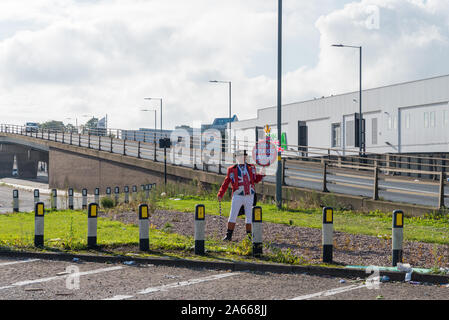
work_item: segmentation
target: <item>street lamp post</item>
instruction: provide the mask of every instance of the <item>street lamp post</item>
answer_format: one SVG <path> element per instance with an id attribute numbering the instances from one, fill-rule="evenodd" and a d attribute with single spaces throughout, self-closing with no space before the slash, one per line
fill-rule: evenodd
<path id="1" fill-rule="evenodd" d="M 163 131 L 162 126 L 162 98 L 155 98 L 147 97 L 149 98 L 145 98 L 143 99 L 150 100 L 159 100 L 160 102 L 160 123 L 161 139 L 162 137 L 162 129 Z"/>
<path id="2" fill-rule="evenodd" d="M 156 127 L 157 129 L 156 122 L 156 110 L 154 109 L 155 110 L 151 109 L 141 109 L 143 110 L 139 110 L 145 112 L 154 111 L 154 119 L 155 123 L 154 124 L 154 129 L 156 133 Z"/>
<path id="3" fill-rule="evenodd" d="M 277 134 L 280 147 L 281 143 L 282 130 L 281 126 L 282 122 L 282 108 L 281 110 L 282 102 L 282 0 L 278 0 L 278 50 L 277 81 Z M 276 179 L 276 201 L 277 207 L 279 210 L 282 206 L 282 156 L 279 150 L 277 162 Z"/>
<path id="4" fill-rule="evenodd" d="M 228 115 L 229 121 L 229 149 L 231 150 L 231 132 L 232 113 L 231 108 L 232 110 L 232 86 L 231 81 L 224 81 L 212 80 L 208 82 L 215 83 L 227 83 L 229 86 L 229 117 Z"/>
<path id="5" fill-rule="evenodd" d="M 340 44 L 334 44 L 331 46 L 336 47 L 338 47 L 343 48 L 343 47 L 360 49 L 359 50 L 359 129 L 358 133 L 359 141 L 359 156 L 360 156 L 364 155 L 365 151 L 365 144 L 362 140 L 363 123 L 362 110 L 362 46 L 352 46 Z"/>

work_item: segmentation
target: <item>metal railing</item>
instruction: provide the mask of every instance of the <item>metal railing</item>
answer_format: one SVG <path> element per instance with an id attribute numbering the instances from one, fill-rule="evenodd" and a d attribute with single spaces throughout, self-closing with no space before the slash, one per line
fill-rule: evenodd
<path id="1" fill-rule="evenodd" d="M 368 153 L 360 157 L 357 150 L 345 150 L 334 148 L 324 148 L 307 146 L 287 145 L 282 154 L 282 181 L 285 186 L 300 186 L 307 182 L 311 188 L 326 192 L 331 186 L 349 189 L 351 194 L 369 194 L 375 200 L 379 199 L 379 191 L 412 197 L 438 198 L 438 208 L 445 207 L 445 188 L 446 176 L 449 166 L 446 154 L 440 157 Z M 159 139 L 167 137 L 167 133 L 155 131 L 151 132 L 115 129 L 104 129 L 64 130 L 60 128 L 50 128 L 34 130 L 21 125 L 0 125 L 0 132 L 20 135 L 67 144 L 154 161 L 164 161 L 164 149 L 159 147 Z M 251 150 L 256 145 L 255 141 L 233 139 L 230 144 L 226 137 L 221 137 L 218 142 L 218 151 L 214 149 L 214 157 L 209 156 L 211 151 L 203 148 L 208 142 L 203 140 L 202 135 L 190 137 L 188 143 L 172 139 L 173 147 L 167 158 L 167 163 L 220 174 L 227 173 L 223 168 L 237 162 L 232 151 L 242 149 Z M 266 168 L 267 181 L 274 182 L 276 165 Z M 253 161 L 250 151 L 248 160 Z"/>

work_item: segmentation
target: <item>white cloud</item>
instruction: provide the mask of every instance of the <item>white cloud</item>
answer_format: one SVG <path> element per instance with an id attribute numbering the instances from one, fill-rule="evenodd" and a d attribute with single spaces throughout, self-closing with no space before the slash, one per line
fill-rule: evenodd
<path id="1" fill-rule="evenodd" d="M 0 25 L 5 32 L 0 32 L 0 107 L 9 110 L 3 121 L 19 123 L 35 119 L 40 121 L 78 117 L 78 122 L 86 122 L 85 114 L 101 116 L 107 113 L 110 126 L 124 128 L 153 127 L 153 114 L 140 112 L 143 106 L 157 109 L 159 126 L 159 103 L 142 99 L 149 96 L 164 98 L 164 126 L 171 127 L 196 121 L 210 122 L 216 117 L 226 117 L 228 113 L 227 86 L 207 83 L 213 79 L 233 81 L 233 111 L 242 119 L 255 116 L 257 108 L 275 105 L 276 98 L 277 1 L 259 0 L 240 1 L 180 0 L 163 1 L 123 0 L 108 1 L 42 0 L 27 1 L 24 9 L 23 1 L 1 0 L 0 5 Z M 329 0 L 318 3 L 314 1 L 284 1 L 284 103 L 358 89 L 358 51 L 329 47 L 333 42 L 364 46 L 364 85 L 369 87 L 416 79 L 449 72 L 448 63 L 444 60 L 448 52 L 448 21 L 449 3 L 445 0 L 377 0 L 354 2 L 342 0 Z M 373 5 L 379 8 L 379 29 L 369 28 Z"/>

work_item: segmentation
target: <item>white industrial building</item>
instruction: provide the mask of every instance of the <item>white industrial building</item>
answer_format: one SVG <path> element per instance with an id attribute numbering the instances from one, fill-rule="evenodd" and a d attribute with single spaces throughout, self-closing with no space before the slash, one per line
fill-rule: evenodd
<path id="1" fill-rule="evenodd" d="M 367 153 L 412 153 L 449 152 L 449 75 L 437 77 L 364 90 L 362 94 L 362 114 L 365 121 L 365 144 Z M 354 147 L 355 133 L 354 123 L 355 113 L 359 112 L 359 91 L 284 105 L 282 107 L 282 132 L 286 134 L 287 143 L 290 149 L 299 145 L 313 147 L 341 149 L 342 154 L 352 154 L 360 148 Z M 269 124 L 272 133 L 277 133 L 277 107 L 270 107 L 257 110 L 257 118 L 253 119 L 237 121 L 232 124 L 233 134 L 236 139 L 242 141 L 256 141 L 256 130 L 263 134 L 262 127 Z"/>

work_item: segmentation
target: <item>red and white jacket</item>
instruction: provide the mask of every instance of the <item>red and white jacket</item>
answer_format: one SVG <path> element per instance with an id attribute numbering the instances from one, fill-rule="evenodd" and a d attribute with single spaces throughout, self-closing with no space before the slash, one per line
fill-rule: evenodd
<path id="1" fill-rule="evenodd" d="M 255 184 L 261 181 L 265 176 L 261 174 L 257 174 L 255 165 L 250 164 L 246 163 L 248 174 L 243 176 L 239 183 L 238 170 L 238 165 L 233 165 L 227 169 L 227 175 L 222 185 L 219 190 L 218 195 L 219 199 L 223 197 L 228 188 L 229 184 L 231 184 L 233 194 L 237 191 L 242 187 L 245 195 L 251 194 L 251 189 L 255 191 Z"/>

